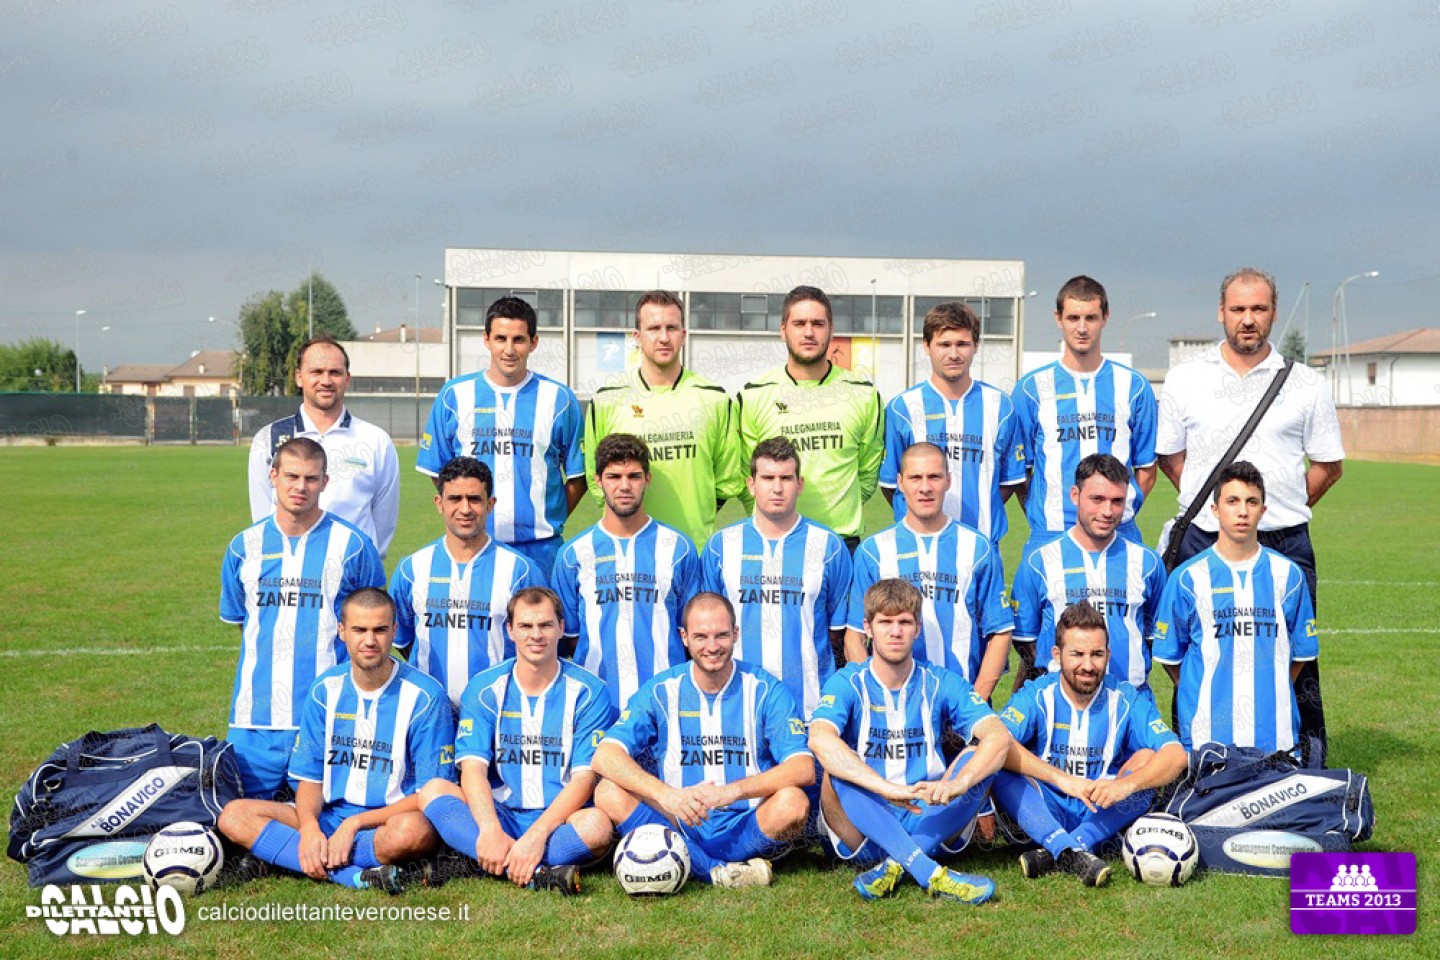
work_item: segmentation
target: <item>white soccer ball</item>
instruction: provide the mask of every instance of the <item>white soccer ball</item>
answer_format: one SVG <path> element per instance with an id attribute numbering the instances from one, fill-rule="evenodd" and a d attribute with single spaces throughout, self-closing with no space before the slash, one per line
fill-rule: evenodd
<path id="1" fill-rule="evenodd" d="M 144 852 L 143 873 L 147 883 L 153 890 L 163 886 L 171 887 L 184 896 L 196 896 L 213 886 L 224 863 L 223 849 L 215 831 L 195 822 L 180 822 L 165 827 L 152 837 Z"/>
<path id="2" fill-rule="evenodd" d="M 681 890 L 689 878 L 691 866 L 688 850 L 681 836 L 669 828 L 659 824 L 644 824 L 622 838 L 614 854 L 614 872 L 618 881 L 627 894 L 633 896 L 674 894 Z"/>
<path id="3" fill-rule="evenodd" d="M 1126 832 L 1122 850 L 1124 863 L 1128 871 L 1138 880 L 1148 884 L 1163 886 L 1180 886 L 1191 876 L 1198 861 L 1198 843 L 1192 831 L 1179 817 L 1166 813 L 1151 813 L 1138 818 Z"/>

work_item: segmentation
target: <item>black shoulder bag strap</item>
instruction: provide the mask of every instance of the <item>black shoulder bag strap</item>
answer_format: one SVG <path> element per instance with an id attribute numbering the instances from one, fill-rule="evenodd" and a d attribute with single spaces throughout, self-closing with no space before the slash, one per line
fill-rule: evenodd
<path id="1" fill-rule="evenodd" d="M 1163 559 L 1167 572 L 1172 571 L 1177 566 L 1180 547 L 1185 535 L 1199 511 L 1209 499 L 1216 485 L 1220 473 L 1233 462 L 1253 434 L 1259 423 L 1273 403 L 1289 375 L 1294 364 L 1293 359 L 1287 359 L 1281 370 L 1277 371 L 1255 409 L 1230 446 L 1216 464 L 1200 489 L 1192 499 L 1185 512 L 1172 528 Z"/>

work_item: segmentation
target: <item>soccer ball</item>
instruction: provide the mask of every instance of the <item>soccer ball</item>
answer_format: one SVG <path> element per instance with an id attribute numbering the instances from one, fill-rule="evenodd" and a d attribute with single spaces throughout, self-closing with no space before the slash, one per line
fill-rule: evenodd
<path id="1" fill-rule="evenodd" d="M 659 824 L 644 824 L 622 838 L 614 855 L 614 873 L 621 887 L 631 896 L 674 894 L 681 890 L 689 878 L 691 866 L 688 850 L 682 838 L 674 830 Z"/>
<path id="2" fill-rule="evenodd" d="M 1163 886 L 1178 886 L 1184 883 L 1193 872 L 1198 860 L 1198 844 L 1192 831 L 1179 817 L 1166 813 L 1153 813 L 1142 816 L 1131 825 L 1124 838 L 1122 853 L 1125 866 L 1136 879 L 1149 884 Z"/>
<path id="3" fill-rule="evenodd" d="M 213 830 L 195 822 L 179 822 L 165 827 L 152 837 L 145 850 L 143 861 L 143 874 L 147 884 L 154 890 L 162 886 L 172 887 L 183 896 L 198 895 L 213 886 L 223 865 L 224 855 L 220 842 Z"/>

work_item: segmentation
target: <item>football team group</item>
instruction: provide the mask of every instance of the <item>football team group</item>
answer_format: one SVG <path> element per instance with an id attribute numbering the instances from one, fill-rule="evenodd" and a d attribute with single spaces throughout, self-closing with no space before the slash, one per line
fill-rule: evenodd
<path id="1" fill-rule="evenodd" d="M 434 401 L 417 466 L 433 479 L 441 536 L 384 571 L 399 505 L 397 456 L 387 435 L 344 409 L 349 360 L 337 342 L 319 337 L 300 349 L 298 412 L 259 431 L 249 457 L 253 525 L 233 537 L 223 563 L 220 614 L 242 634 L 229 724 L 246 792 L 222 812 L 220 832 L 246 849 L 245 877 L 281 868 L 346 885 L 388 889 L 455 874 L 494 875 L 531 888 L 578 892 L 578 872 L 641 824 L 665 824 L 682 837 L 697 879 L 725 887 L 769 885 L 776 856 L 814 841 L 854 867 L 861 898 L 887 897 L 910 878 L 934 896 L 976 905 L 994 896 L 994 881 L 953 867 L 975 832 L 1017 842 L 1024 877 L 1064 870 L 1092 887 L 1108 881 L 1107 845 L 1186 769 L 1188 751 L 1208 741 L 1272 750 L 1323 750 L 1309 509 L 1339 477 L 1343 452 L 1330 391 L 1308 366 L 1289 368 L 1268 341 L 1277 303 L 1273 278 L 1249 267 L 1224 278 L 1220 292 L 1221 341 L 1169 371 L 1160 405 L 1145 378 L 1100 352 L 1109 303 L 1099 282 L 1076 276 L 1055 297 L 1062 358 L 1025 375 L 1009 394 L 970 376 L 983 331 L 964 303 L 940 303 L 922 321 L 931 376 L 884 404 L 872 383 L 832 362 L 832 315 L 825 292 L 803 285 L 786 296 L 780 325 L 787 361 L 731 395 L 685 365 L 684 301 L 665 290 L 643 294 L 634 313 L 639 366 L 582 406 L 568 386 L 528 369 L 538 342 L 536 311 L 521 298 L 497 299 L 484 318 L 489 368 L 448 381 Z M 1171 573 L 1135 524 L 1159 468 L 1198 511 L 1174 528 L 1179 561 Z M 999 551 L 1009 496 L 1019 496 L 1030 529 L 1010 591 Z M 878 490 L 893 507 L 895 524 L 863 539 L 862 506 Z M 1226 451 L 1281 372 L 1284 384 L 1237 457 Z M 1167 724 L 1149 684 L 1153 657 L 1174 684 L 1174 713 Z M 588 489 L 602 518 L 578 534 L 564 526 Z M 990 709 L 1014 647 L 1019 657 L 1005 709 Z M 717 510 L 738 498 L 749 518 L 715 531 Z"/>

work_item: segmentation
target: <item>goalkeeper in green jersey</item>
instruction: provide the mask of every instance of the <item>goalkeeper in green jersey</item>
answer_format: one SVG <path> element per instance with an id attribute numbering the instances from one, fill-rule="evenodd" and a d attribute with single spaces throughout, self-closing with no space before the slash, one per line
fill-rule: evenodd
<path id="1" fill-rule="evenodd" d="M 670 292 L 658 290 L 642 294 L 636 309 L 636 335 L 642 356 L 639 368 L 622 381 L 597 390 L 588 410 L 584 445 L 587 476 L 595 475 L 595 452 L 601 439 L 621 432 L 642 438 L 650 451 L 651 482 L 646 495 L 646 510 L 655 518 L 687 535 L 698 549 L 703 549 L 714 529 L 717 511 L 724 501 L 744 493 L 744 481 L 739 459 L 732 401 L 722 387 L 683 366 L 685 331 L 682 300 Z M 596 486 L 591 492 L 599 502 L 600 489 Z"/>
<path id="2" fill-rule="evenodd" d="M 747 462 L 751 451 L 763 440 L 778 436 L 787 437 L 801 454 L 804 485 L 798 505 L 801 514 L 839 533 L 853 552 L 863 531 L 862 505 L 875 493 L 884 452 L 883 407 L 874 384 L 834 364 L 828 357 L 834 329 L 829 299 L 823 291 L 812 286 L 797 286 L 785 297 L 780 328 L 788 354 L 787 363 L 742 388 L 737 398 L 741 462 Z"/>

